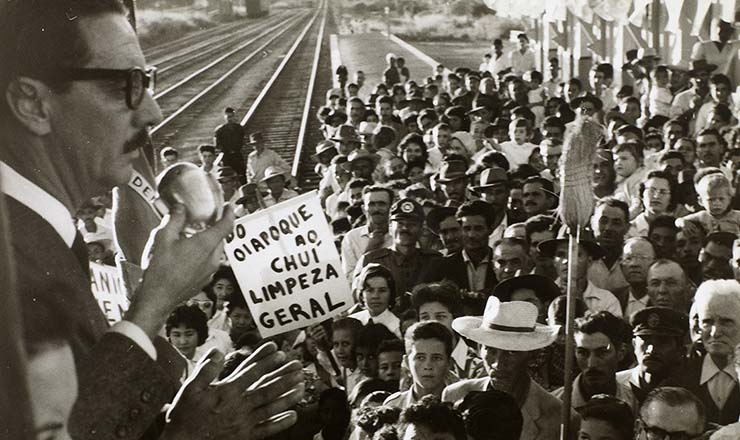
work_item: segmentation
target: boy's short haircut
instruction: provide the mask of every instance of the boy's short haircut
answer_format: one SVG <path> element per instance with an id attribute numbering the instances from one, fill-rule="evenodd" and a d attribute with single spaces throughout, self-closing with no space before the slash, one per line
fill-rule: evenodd
<path id="1" fill-rule="evenodd" d="M 678 159 L 683 163 L 685 164 L 685 156 L 680 151 L 676 150 L 670 150 L 666 151 L 662 154 L 661 155 L 659 159 L 659 163 L 666 162 L 671 159 Z"/>
<path id="2" fill-rule="evenodd" d="M 379 355 L 382 353 L 396 352 L 405 353 L 404 348 L 404 343 L 398 338 L 383 340 L 378 347 L 376 354 Z"/>
<path id="3" fill-rule="evenodd" d="M 411 305 L 418 315 L 421 306 L 428 303 L 434 302 L 438 302 L 446 307 L 453 316 L 458 316 L 458 307 L 460 300 L 459 289 L 455 284 L 449 281 L 443 281 L 441 282 L 420 284 L 414 287 L 411 297 Z"/>
<path id="4" fill-rule="evenodd" d="M 648 236 L 657 228 L 670 228 L 673 232 L 677 234 L 679 230 L 676 224 L 676 220 L 674 216 L 662 214 L 655 217 L 649 225 Z"/>
<path id="5" fill-rule="evenodd" d="M 554 315 L 555 323 L 566 323 L 567 307 L 567 295 L 562 295 L 555 298 L 548 307 L 548 315 Z M 584 316 L 587 308 L 585 302 L 577 297 L 575 303 L 574 314 L 577 319 Z"/>
<path id="6" fill-rule="evenodd" d="M 361 188 L 363 189 L 372 185 L 372 182 L 369 181 L 365 179 L 358 178 L 354 178 L 348 182 L 347 187 L 350 189 Z"/>
<path id="7" fill-rule="evenodd" d="M 467 202 L 460 206 L 457 211 L 455 216 L 461 223 L 463 217 L 479 216 L 483 217 L 488 227 L 492 229 L 494 228 L 495 215 L 496 215 L 495 209 L 488 203 L 478 200 Z"/>
<path id="8" fill-rule="evenodd" d="M 530 240 L 533 233 L 540 233 L 549 231 L 554 232 L 552 228 L 555 223 L 555 218 L 552 216 L 544 214 L 538 214 L 528 219 L 524 222 L 527 239 Z"/>
<path id="9" fill-rule="evenodd" d="M 698 182 L 696 186 L 697 193 L 701 194 L 703 192 L 708 194 L 708 192 L 717 189 L 724 187 L 728 189 L 730 195 L 734 195 L 734 190 L 731 183 L 723 173 L 711 173 L 701 178 Z"/>
<path id="10" fill-rule="evenodd" d="M 644 135 L 643 131 L 639 128 L 633 125 L 627 124 L 628 125 L 623 125 L 618 128 L 616 132 L 616 136 L 622 136 L 628 133 L 632 133 L 638 136 L 639 139 L 643 139 Z"/>
<path id="11" fill-rule="evenodd" d="M 528 72 L 530 76 L 530 80 L 533 82 L 537 82 L 541 83 L 543 81 L 543 77 L 542 73 L 536 70 L 532 70 Z"/>
<path id="12" fill-rule="evenodd" d="M 399 433 L 402 438 L 409 424 L 414 425 L 424 426 L 434 433 L 447 433 L 452 434 L 454 440 L 467 440 L 467 435 L 465 429 L 464 422 L 460 414 L 454 411 L 449 403 L 440 402 L 437 396 L 427 395 L 414 404 L 406 408 L 401 415 L 401 419 L 399 423 Z"/>
<path id="13" fill-rule="evenodd" d="M 346 317 L 335 320 L 331 323 L 331 327 L 332 333 L 341 330 L 345 330 L 350 332 L 352 336 L 353 341 L 357 339 L 357 337 L 363 326 L 359 320 L 353 318 Z"/>
<path id="14" fill-rule="evenodd" d="M 625 142 L 627 143 L 618 144 L 612 148 L 612 154 L 617 154 L 623 152 L 629 152 L 638 162 L 642 160 L 644 156 L 644 147 L 642 143 L 634 142 Z"/>
<path id="15" fill-rule="evenodd" d="M 640 106 L 640 101 L 637 97 L 633 96 L 628 96 L 624 98 L 619 102 L 620 107 L 623 104 L 634 104 L 638 106 Z"/>
<path id="16" fill-rule="evenodd" d="M 709 80 L 709 84 L 712 85 L 719 85 L 723 84 L 727 86 L 728 88 L 732 88 L 732 83 L 728 76 L 725 75 L 720 73 L 719 73 L 712 75 Z"/>
<path id="17" fill-rule="evenodd" d="M 377 98 L 376 102 L 376 106 L 378 106 L 381 104 L 388 104 L 392 106 L 393 106 L 393 99 L 389 96 L 381 96 Z"/>
<path id="18" fill-rule="evenodd" d="M 601 63 L 596 65 L 591 69 L 595 72 L 599 72 L 603 74 L 605 79 L 613 79 L 614 75 L 614 70 L 613 66 L 609 63 Z"/>
<path id="19" fill-rule="evenodd" d="M 376 353 L 378 348 L 383 341 L 389 339 L 396 339 L 396 337 L 385 325 L 374 323 L 363 326 L 359 332 L 355 341 L 355 349 L 362 347 L 363 348 L 369 348 L 371 353 Z"/>
<path id="20" fill-rule="evenodd" d="M 205 144 L 198 146 L 198 152 L 200 153 L 209 152 L 215 154 L 215 146 L 206 144 Z"/>
<path id="21" fill-rule="evenodd" d="M 227 312 L 227 316 L 230 316 L 236 308 L 242 308 L 249 311 L 246 301 L 239 288 L 236 285 L 233 293 L 228 297 L 226 307 Z"/>
<path id="22" fill-rule="evenodd" d="M 711 107 L 710 111 L 714 113 L 714 115 L 719 116 L 722 121 L 726 123 L 730 122 L 732 118 L 732 112 L 729 107 L 725 104 L 721 103 L 716 103 Z"/>
<path id="23" fill-rule="evenodd" d="M 567 81 L 567 85 L 570 85 L 572 88 L 573 86 L 577 87 L 582 90 L 583 88 L 583 83 L 577 78 L 572 78 Z"/>
<path id="24" fill-rule="evenodd" d="M 443 343 L 445 347 L 445 354 L 450 357 L 454 348 L 453 343 L 453 338 L 452 334 L 448 328 L 442 324 L 436 321 L 422 321 L 414 324 L 406 330 L 405 341 L 406 354 L 410 354 L 412 350 L 412 344 L 420 340 L 429 339 L 435 339 Z"/>
<path id="25" fill-rule="evenodd" d="M 541 126 L 543 128 L 551 126 L 560 128 L 564 133 L 565 129 L 565 125 L 561 119 L 556 116 L 548 116 L 542 121 Z"/>
<path id="26" fill-rule="evenodd" d="M 509 125 L 509 130 L 512 131 L 516 129 L 517 128 L 526 128 L 528 132 L 529 131 L 531 130 L 531 124 L 529 120 L 524 118 L 519 118 L 512 120 Z"/>
<path id="27" fill-rule="evenodd" d="M 652 77 L 654 77 L 659 73 L 663 73 L 667 74 L 670 78 L 671 74 L 671 70 L 669 69 L 667 65 L 657 65 L 651 74 Z"/>

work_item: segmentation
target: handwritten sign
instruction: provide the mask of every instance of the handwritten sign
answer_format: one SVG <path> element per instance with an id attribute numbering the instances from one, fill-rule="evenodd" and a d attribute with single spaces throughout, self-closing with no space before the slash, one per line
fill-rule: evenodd
<path id="1" fill-rule="evenodd" d="M 352 303 L 351 293 L 341 266 L 333 235 L 322 210 L 317 192 L 313 191 L 237 220 L 232 236 L 227 239 L 225 250 L 247 303 L 262 337 L 267 337 L 315 324 L 337 315 L 348 309 Z"/>
<path id="2" fill-rule="evenodd" d="M 119 271 L 116 267 L 90 262 L 91 287 L 94 295 L 98 302 L 101 309 L 111 324 L 113 324 L 121 320 L 125 312 L 128 310 L 129 304 L 124 283 Z"/>

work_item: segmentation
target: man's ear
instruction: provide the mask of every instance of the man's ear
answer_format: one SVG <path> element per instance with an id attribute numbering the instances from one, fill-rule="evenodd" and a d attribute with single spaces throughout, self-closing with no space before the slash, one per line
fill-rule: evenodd
<path id="1" fill-rule="evenodd" d="M 48 134 L 51 130 L 50 106 L 48 100 L 50 93 L 49 87 L 40 81 L 25 77 L 18 77 L 10 82 L 5 92 L 5 96 L 6 102 L 10 110 L 18 121 L 27 129 L 38 136 L 43 136 Z"/>

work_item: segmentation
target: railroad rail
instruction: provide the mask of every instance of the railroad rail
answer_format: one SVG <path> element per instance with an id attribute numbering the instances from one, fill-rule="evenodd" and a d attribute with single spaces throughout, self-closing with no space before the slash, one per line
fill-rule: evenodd
<path id="1" fill-rule="evenodd" d="M 306 20 L 310 14 L 303 12 L 285 21 L 284 20 L 266 29 L 255 37 L 222 55 L 161 91 L 155 95 L 166 118 L 151 131 L 156 144 L 162 146 L 170 144 L 183 151 L 178 147 L 186 146 L 183 159 L 194 158 L 194 145 L 182 145 L 185 140 L 193 135 L 192 122 L 200 120 L 214 120 L 213 115 L 219 115 L 209 126 L 199 130 L 200 142 L 212 139 L 213 129 L 219 124 L 223 106 L 215 104 L 223 95 L 232 94 L 238 97 L 249 95 L 248 91 L 238 90 L 246 85 L 254 89 L 271 69 L 264 65 L 281 54 L 281 46 L 286 45 L 285 37 L 293 28 Z M 236 56 L 248 50 L 251 50 L 245 57 Z M 245 98 L 237 98 L 243 102 Z"/>
<path id="2" fill-rule="evenodd" d="M 328 40 L 325 36 L 328 13 L 328 2 L 324 1 L 314 17 L 297 38 L 283 60 L 252 104 L 241 122 L 248 132 L 261 131 L 266 144 L 292 165 L 291 173 L 297 180 L 302 189 L 307 190 L 317 187 L 318 180 L 313 171 L 313 166 L 305 145 L 312 147 L 318 133 L 318 124 L 312 124 L 317 106 L 321 104 L 322 92 L 316 93 L 318 79 L 326 76 L 326 70 L 320 75 L 322 63 L 328 57 L 326 47 Z M 322 19 L 316 22 L 319 11 Z"/>

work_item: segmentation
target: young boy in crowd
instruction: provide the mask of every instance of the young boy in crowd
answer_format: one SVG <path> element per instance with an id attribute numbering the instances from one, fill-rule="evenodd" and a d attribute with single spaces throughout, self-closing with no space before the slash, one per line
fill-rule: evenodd
<path id="1" fill-rule="evenodd" d="M 651 117 L 660 116 L 670 117 L 670 111 L 673 98 L 670 88 L 670 83 L 671 73 L 667 65 L 658 65 L 651 73 L 651 87 L 649 95 L 649 113 Z"/>
<path id="2" fill-rule="evenodd" d="M 384 405 L 405 409 L 426 395 L 432 395 L 439 398 L 446 384 L 445 379 L 450 367 L 453 344 L 451 331 L 441 323 L 434 321 L 425 321 L 412 325 L 406 333 L 405 340 L 407 360 L 413 380 L 410 389 L 393 394 L 385 400 Z"/>
<path id="3" fill-rule="evenodd" d="M 677 220 L 677 224 L 681 227 L 687 222 L 692 221 L 701 224 L 706 234 L 718 231 L 729 232 L 740 236 L 740 210 L 734 210 L 731 206 L 734 190 L 729 180 L 720 171 L 703 176 L 696 185 L 699 203 L 705 210 L 691 214 Z"/>
<path id="4" fill-rule="evenodd" d="M 513 167 L 528 163 L 531 153 L 537 146 L 529 142 L 532 133 L 531 124 L 527 119 L 521 118 L 512 120 L 509 126 L 509 136 L 512 140 L 500 143 L 501 150 L 505 155 Z"/>
<path id="5" fill-rule="evenodd" d="M 641 143 L 637 142 L 627 142 L 622 144 L 617 144 L 612 150 L 614 157 L 614 168 L 617 175 L 617 187 L 614 194 L 615 197 L 627 203 L 630 208 L 630 220 L 639 214 L 641 207 L 639 186 L 644 181 L 648 171 L 643 165 L 643 147 Z"/>
<path id="6" fill-rule="evenodd" d="M 378 365 L 378 377 L 382 380 L 394 384 L 394 388 L 398 388 L 401 372 L 401 368 L 404 352 L 404 347 L 402 341 L 398 339 L 383 340 L 378 349 L 377 357 Z"/>

